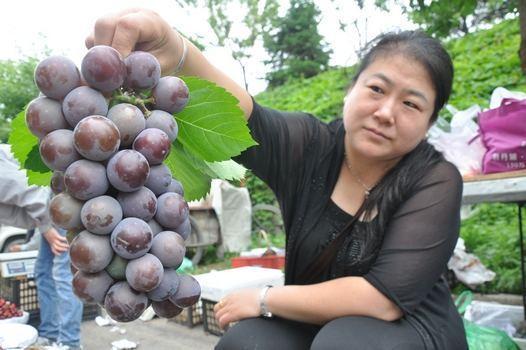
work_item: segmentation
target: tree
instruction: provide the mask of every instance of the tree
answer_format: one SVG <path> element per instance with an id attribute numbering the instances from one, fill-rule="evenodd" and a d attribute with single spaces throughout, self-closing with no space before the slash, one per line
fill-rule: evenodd
<path id="1" fill-rule="evenodd" d="M 292 0 L 288 11 L 285 17 L 276 20 L 273 24 L 274 29 L 264 34 L 264 46 L 271 58 L 265 62 L 270 65 L 270 72 L 265 76 L 270 86 L 279 86 L 291 78 L 305 77 L 306 78 L 314 76 L 327 68 L 331 51 L 326 49 L 322 37 L 318 31 L 318 19 L 320 12 L 312 0 Z"/>
<path id="2" fill-rule="evenodd" d="M 490 23 L 497 19 L 503 19 L 507 14 L 516 12 L 518 0 L 435 0 L 430 2 L 422 0 L 410 0 L 409 5 L 405 7 L 411 19 L 416 23 L 422 25 L 427 32 L 438 37 L 447 37 L 452 34 L 455 35 L 463 35 L 469 33 L 471 29 L 483 23 Z"/>
<path id="3" fill-rule="evenodd" d="M 238 0 L 236 6 L 245 7 L 246 11 L 243 17 L 243 23 L 248 31 L 246 35 L 232 34 L 233 21 L 229 15 L 229 6 L 232 6 L 233 2 L 229 0 L 207 0 L 207 6 L 210 12 L 209 19 L 209 23 L 217 38 L 219 45 L 225 46 L 231 50 L 233 58 L 240 64 L 242 71 L 246 90 L 248 90 L 248 84 L 246 76 L 247 63 L 252 56 L 250 52 L 257 40 L 262 34 L 270 30 L 270 27 L 277 17 L 279 5 L 277 0 Z"/>
<path id="4" fill-rule="evenodd" d="M 14 116 L 19 112 L 34 98 L 38 95 L 38 90 L 34 83 L 33 76 L 35 68 L 40 59 L 33 57 L 28 57 L 20 60 L 0 60 L 0 79 L 1 83 L 0 94 L 0 142 L 6 142 L 10 129 L 10 123 Z"/>
<path id="5" fill-rule="evenodd" d="M 420 0 L 410 0 L 408 5 L 402 5 L 410 17 L 415 23 L 419 24 L 430 34 L 437 37 L 442 38 L 448 37 L 452 35 L 463 35 L 469 33 L 472 28 L 484 23 L 491 23 L 497 20 L 505 18 L 509 14 L 519 14 L 519 19 L 521 38 L 520 46 L 518 53 L 520 59 L 522 72 L 526 75 L 526 0 L 434 0 L 430 1 Z M 377 5 L 385 9 L 387 0 L 374 0 Z"/>

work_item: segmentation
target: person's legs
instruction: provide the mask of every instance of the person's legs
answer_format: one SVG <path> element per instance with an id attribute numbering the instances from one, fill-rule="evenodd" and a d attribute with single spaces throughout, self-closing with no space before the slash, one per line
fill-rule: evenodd
<path id="1" fill-rule="evenodd" d="M 52 341 L 56 341 L 59 335 L 59 324 L 57 316 L 57 296 L 55 288 L 55 284 L 52 276 L 53 262 L 54 256 L 48 243 L 44 237 L 41 237 L 39 250 L 35 265 L 34 274 L 35 272 L 35 280 L 40 311 L 40 323 L 38 331 L 40 337 L 47 338 Z"/>
<path id="2" fill-rule="evenodd" d="M 55 257 L 53 261 L 53 278 L 55 285 L 58 302 L 57 308 L 59 321 L 60 325 L 58 337 L 58 343 L 72 347 L 78 347 L 80 344 L 80 328 L 82 317 L 83 304 L 76 296 L 73 292 L 72 283 L 72 275 L 70 265 L 70 261 L 69 252 L 65 252 Z M 65 235 L 65 232 L 59 231 L 61 234 Z"/>
<path id="3" fill-rule="evenodd" d="M 364 349 L 373 350 L 421 350 L 426 348 L 420 336 L 414 328 L 403 318 L 394 322 L 390 322 L 368 317 L 352 316 L 335 319 L 323 326 L 314 339 L 310 348 L 312 350 L 324 350 L 339 349 L 360 350 Z"/>
<path id="4" fill-rule="evenodd" d="M 269 319 L 263 318 L 251 318 L 240 321 L 232 327 L 224 334 L 215 348 L 217 350 L 250 350 L 254 349 L 263 350 L 304 350 L 309 348 L 311 343 L 319 328 L 318 326 L 276 318 Z"/>

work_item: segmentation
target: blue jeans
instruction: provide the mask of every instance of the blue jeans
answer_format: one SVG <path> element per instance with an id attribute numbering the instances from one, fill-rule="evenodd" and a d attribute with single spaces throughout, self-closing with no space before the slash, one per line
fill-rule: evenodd
<path id="1" fill-rule="evenodd" d="M 50 246 L 47 241 L 42 235 L 38 254 L 35 265 L 35 278 L 40 309 L 40 316 L 41 322 L 39 328 L 39 336 L 44 337 L 65 345 L 74 346 L 80 346 L 80 327 L 82 316 L 83 305 L 73 292 L 72 285 L 72 275 L 70 267 L 70 262 L 69 251 L 56 256 L 52 252 Z M 58 230 L 60 234 L 65 236 L 66 232 L 63 230 Z"/>

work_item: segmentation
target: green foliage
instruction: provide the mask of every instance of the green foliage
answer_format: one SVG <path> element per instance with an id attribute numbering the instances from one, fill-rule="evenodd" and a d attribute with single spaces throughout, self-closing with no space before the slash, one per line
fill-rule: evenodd
<path id="1" fill-rule="evenodd" d="M 324 48 L 323 39 L 318 30 L 317 25 L 320 12 L 312 0 L 292 0 L 290 7 L 285 17 L 275 20 L 272 31 L 268 32 L 264 37 L 264 46 L 271 58 L 266 63 L 270 65 L 270 72 L 265 76 L 270 86 L 278 86 L 293 78 L 303 77 L 308 78 L 317 74 L 327 68 L 331 51 Z"/>
<path id="2" fill-rule="evenodd" d="M 185 148 L 194 155 L 204 160 L 212 162 L 228 160 L 232 157 L 238 155 L 245 149 L 256 144 L 249 135 L 249 131 L 242 111 L 238 105 L 238 100 L 224 89 L 207 81 L 193 77 L 186 77 L 185 80 L 191 92 L 191 96 L 188 105 L 180 112 L 175 115 L 179 129 L 178 139 Z"/>
<path id="3" fill-rule="evenodd" d="M 330 121 L 337 117 L 341 116 L 341 110 L 343 106 L 343 99 L 352 77 L 355 68 L 342 68 L 331 70 L 320 74 L 314 77 L 307 79 L 302 78 L 293 80 L 286 84 L 277 88 L 265 91 L 257 96 L 257 101 L 263 105 L 271 106 L 272 108 L 291 111 L 306 111 L 315 115 L 325 121 Z"/>
<path id="4" fill-rule="evenodd" d="M 517 207 L 512 205 L 498 204 L 481 204 L 477 206 L 476 214 L 462 222 L 461 231 L 461 236 L 465 241 L 466 247 L 479 258 L 484 265 L 496 273 L 496 278 L 491 282 L 477 289 L 482 292 L 520 293 L 521 288 L 520 281 L 520 247 L 518 230 Z"/>
<path id="5" fill-rule="evenodd" d="M 415 23 L 419 24 L 429 33 L 435 36 L 444 38 L 452 34 L 466 34 L 470 32 L 472 28 L 482 23 L 492 23 L 497 19 L 501 19 L 508 14 L 517 12 L 518 0 L 442 0 L 427 1 L 417 0 L 410 0 L 409 5 L 404 7 L 409 16 Z"/>
<path id="6" fill-rule="evenodd" d="M 499 86 L 512 90 L 526 91 L 526 79 L 521 71 L 519 57 L 517 53 L 520 41 L 520 37 L 518 20 L 508 20 L 496 25 L 490 29 L 469 34 L 460 39 L 450 41 L 445 45 L 454 60 L 455 73 L 452 96 L 449 103 L 459 109 L 466 109 L 475 103 L 487 109 L 492 91 Z"/>
<path id="7" fill-rule="evenodd" d="M 18 112 L 24 108 L 32 99 L 38 95 L 38 91 L 33 82 L 33 73 L 39 59 L 32 57 L 28 57 L 21 60 L 0 60 L 0 142 L 6 142 L 10 128 L 11 121 Z"/>
<path id="8" fill-rule="evenodd" d="M 42 186 L 48 186 L 50 182 L 52 174 L 45 164 L 42 161 L 39 154 L 38 142 L 38 138 L 30 133 L 25 123 L 25 109 L 16 116 L 12 123 L 12 130 L 9 136 L 9 143 L 11 146 L 11 150 L 14 156 L 18 161 L 22 168 L 26 169 L 26 173 L 29 183 Z"/>

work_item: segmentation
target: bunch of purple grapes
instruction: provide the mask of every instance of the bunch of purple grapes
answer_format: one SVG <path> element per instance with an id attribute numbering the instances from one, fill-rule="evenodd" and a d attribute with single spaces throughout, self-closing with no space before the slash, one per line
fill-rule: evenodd
<path id="1" fill-rule="evenodd" d="M 72 60 L 62 56 L 48 57 L 39 63 L 35 71 L 35 82 L 42 94 L 27 106 L 26 121 L 29 130 L 39 138 L 39 149 L 42 160 L 53 172 L 50 186 L 55 194 L 50 203 L 50 213 L 53 223 L 69 232 L 71 264 L 77 269 L 73 281 L 74 292 L 83 300 L 100 304 L 114 320 L 125 322 L 136 320 L 150 304 L 159 317 L 173 317 L 199 300 L 201 290 L 198 282 L 190 275 L 177 274 L 176 270 L 182 263 L 185 253 L 185 241 L 190 233 L 189 211 L 181 183 L 172 177 L 171 171 L 163 162 L 169 154 L 172 142 L 177 138 L 178 126 L 172 114 L 180 111 L 186 106 L 189 96 L 188 88 L 182 79 L 172 76 L 160 77 L 160 64 L 154 56 L 145 52 L 133 52 L 125 59 L 114 49 L 108 46 L 94 46 L 83 58 L 80 72 Z"/>

